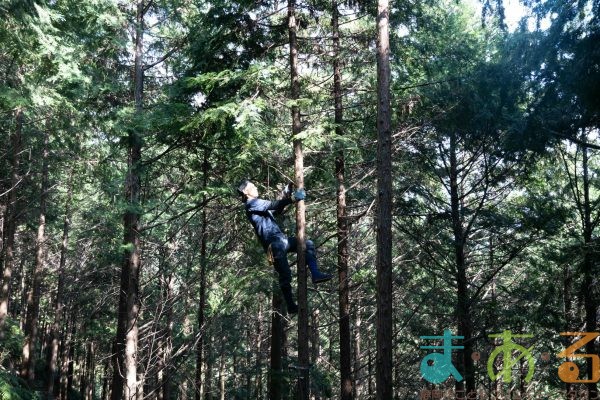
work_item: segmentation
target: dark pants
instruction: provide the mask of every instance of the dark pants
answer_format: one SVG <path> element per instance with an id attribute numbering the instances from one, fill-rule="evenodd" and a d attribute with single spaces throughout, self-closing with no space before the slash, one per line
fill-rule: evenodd
<path id="1" fill-rule="evenodd" d="M 274 266 L 279 276 L 279 284 L 286 299 L 288 301 L 287 295 L 291 293 L 291 272 L 287 257 L 287 253 L 292 252 L 297 252 L 297 241 L 295 237 L 278 236 L 275 240 L 271 241 L 270 245 L 274 261 Z M 307 240 L 305 256 L 306 264 L 311 272 L 318 270 L 317 264 L 316 253 L 314 244 L 311 240 Z"/>

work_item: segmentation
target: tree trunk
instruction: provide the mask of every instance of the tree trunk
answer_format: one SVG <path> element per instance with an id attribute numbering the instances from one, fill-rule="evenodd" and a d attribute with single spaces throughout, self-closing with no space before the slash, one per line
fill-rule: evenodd
<path id="1" fill-rule="evenodd" d="M 57 371 L 60 336 L 60 327 L 62 322 L 64 307 L 63 299 L 66 259 L 68 248 L 68 241 L 71 213 L 72 191 L 72 178 L 73 172 L 71 171 L 69 178 L 67 193 L 67 199 L 65 207 L 65 215 L 63 223 L 63 230 L 60 259 L 58 271 L 58 285 L 56 298 L 54 307 L 55 309 L 55 316 L 50 335 L 50 340 L 48 362 L 48 368 L 46 386 L 47 399 L 50 400 L 54 399 L 54 384 Z"/>
<path id="2" fill-rule="evenodd" d="M 283 308 L 281 292 L 275 279 L 273 285 L 272 306 L 271 329 L 270 362 L 269 383 L 269 400 L 281 400 L 282 396 L 282 358 L 283 336 L 282 314 Z"/>
<path id="3" fill-rule="evenodd" d="M 337 183 L 337 264 L 339 279 L 339 325 L 340 347 L 340 400 L 349 400 L 353 399 L 353 384 L 351 362 L 351 346 L 348 267 L 348 225 L 346 209 L 345 172 L 345 156 L 342 148 L 337 153 L 335 164 L 335 172 Z M 337 0 L 332 0 L 332 16 L 334 85 L 333 91 L 335 112 L 334 117 L 336 135 L 340 136 L 344 134 L 342 127 L 343 121 L 342 86 L 340 59 L 339 13 Z"/>
<path id="4" fill-rule="evenodd" d="M 583 256 L 583 285 L 585 316 L 585 324 L 587 332 L 595 332 L 597 329 L 597 318 L 598 306 L 595 294 L 597 289 L 594 283 L 594 279 L 597 275 L 593 272 L 595 260 L 594 256 L 593 231 L 594 227 L 591 218 L 590 187 L 590 183 L 588 161 L 588 150 L 587 146 L 583 146 L 582 150 L 583 188 L 584 193 L 583 216 L 583 237 L 584 241 Z M 593 399 L 598 397 L 598 393 L 597 382 L 590 382 L 586 384 L 588 392 L 588 398 Z M 596 347 L 596 341 L 592 340 L 587 343 L 585 349 L 587 354 L 598 354 Z M 587 379 L 592 380 L 594 373 L 594 367 L 592 362 L 592 358 L 587 358 Z M 584 137 L 584 141 L 588 138 Z"/>
<path id="5" fill-rule="evenodd" d="M 59 400 L 67 400 L 67 391 L 69 368 L 71 357 L 70 350 L 75 331 L 74 322 L 75 317 L 71 314 L 69 319 L 65 321 L 64 334 L 63 332 L 64 339 L 62 343 L 59 388 Z"/>
<path id="6" fill-rule="evenodd" d="M 21 257 L 18 270 L 19 281 L 19 288 L 20 294 L 18 307 L 15 307 L 15 316 L 19 315 L 19 321 L 21 330 L 24 330 L 27 314 L 27 300 L 31 282 L 32 271 L 29 271 L 26 264 L 26 257 Z M 29 240 L 26 234 L 22 242 L 23 249 L 29 249 Z M 36 267 L 34 264 L 32 268 Z"/>
<path id="7" fill-rule="evenodd" d="M 15 112 L 16 127 L 14 133 L 10 136 L 11 148 L 10 156 L 11 168 L 11 175 L 10 190 L 8 194 L 8 199 L 7 206 L 4 218 L 5 224 L 2 258 L 4 262 L 2 285 L 0 293 L 0 339 L 2 339 L 2 328 L 5 320 L 8 314 L 8 306 L 10 291 L 10 285 L 12 273 L 14 266 L 14 255 L 15 237 L 17 222 L 17 190 L 20 180 L 19 157 L 24 116 L 22 109 L 18 108 Z"/>
<path id="8" fill-rule="evenodd" d="M 454 238 L 455 261 L 457 288 L 457 308 L 456 308 L 458 327 L 458 336 L 464 336 L 463 342 L 464 350 L 458 356 L 460 361 L 458 367 L 458 371 L 463 375 L 464 381 L 456 382 L 456 390 L 466 390 L 465 394 L 475 390 L 474 371 L 474 363 L 471 357 L 472 351 L 472 325 L 469 301 L 468 285 L 466 271 L 467 267 L 465 261 L 465 240 L 462 216 L 461 215 L 460 196 L 458 184 L 459 181 L 457 159 L 457 143 L 456 134 L 453 132 L 450 137 L 450 186 L 451 208 L 452 226 Z"/>
<path id="9" fill-rule="evenodd" d="M 373 371 L 372 352 L 370 351 L 371 347 L 371 342 L 370 339 L 367 343 L 368 353 L 368 389 L 367 394 L 368 392 L 368 399 L 372 399 L 373 397 L 373 381 L 372 379 L 373 375 Z"/>
<path id="10" fill-rule="evenodd" d="M 49 134 L 47 129 L 44 134 L 44 139 L 42 177 L 40 201 L 40 210 L 36 242 L 36 260 L 33 275 L 32 285 L 28 295 L 27 304 L 27 315 L 24 332 L 26 336 L 23 348 L 22 365 L 21 376 L 31 384 L 34 379 L 35 351 L 35 347 L 38 340 L 38 322 L 40 303 L 41 287 L 45 263 L 45 256 L 44 252 L 45 240 L 46 210 L 46 206 L 48 186 L 48 152 Z"/>
<path id="11" fill-rule="evenodd" d="M 75 365 L 75 345 L 76 323 L 76 316 L 73 314 L 71 324 L 71 333 L 68 348 L 67 365 L 66 384 L 64 392 L 65 399 L 70 399 L 70 394 L 73 390 L 73 386 Z"/>
<path id="12" fill-rule="evenodd" d="M 563 274 L 563 290 L 564 318 L 565 324 L 563 328 L 563 332 L 567 332 L 571 331 L 572 321 L 573 323 L 572 312 L 573 308 L 572 299 L 572 282 L 573 278 L 571 272 L 569 263 L 566 263 L 564 267 Z M 563 336 L 562 341 L 565 349 L 572 344 L 571 336 Z M 565 383 L 565 390 L 568 394 L 572 389 L 572 383 Z M 566 361 L 572 361 L 572 357 L 568 357 Z"/>
<path id="13" fill-rule="evenodd" d="M 201 223 L 200 264 L 200 296 L 198 308 L 198 333 L 199 337 L 196 352 L 195 394 L 195 400 L 201 400 L 203 387 L 202 376 L 202 367 L 205 361 L 203 357 L 204 345 L 204 321 L 205 317 L 204 312 L 206 300 L 206 285 L 207 263 L 207 255 L 206 251 L 207 245 L 207 220 L 206 211 L 202 209 Z M 203 185 L 206 189 L 208 182 L 208 176 L 210 164 L 208 160 L 209 154 L 205 150 L 203 164 Z"/>
<path id="14" fill-rule="evenodd" d="M 378 188 L 377 197 L 377 345 L 376 368 L 376 399 L 381 400 L 391 400 L 393 395 L 392 358 L 393 351 L 392 340 L 392 240 L 391 218 L 392 198 L 391 127 L 390 100 L 389 21 L 389 7 L 388 0 L 379 0 L 378 4 L 377 25 L 378 29 L 377 48 L 378 104 L 377 111 L 377 130 L 378 134 L 377 159 Z"/>
<path id="15" fill-rule="evenodd" d="M 165 251 L 165 255 L 161 263 L 161 283 L 162 301 L 163 307 L 162 312 L 165 316 L 165 323 L 158 335 L 157 344 L 158 360 L 156 370 L 156 383 L 157 387 L 154 388 L 157 400 L 166 400 L 170 399 L 171 393 L 171 372 L 169 368 L 171 360 L 173 325 L 173 276 L 169 269 L 168 263 L 169 254 Z"/>
<path id="16" fill-rule="evenodd" d="M 138 316 L 140 304 L 139 293 L 140 249 L 139 227 L 140 211 L 141 160 L 142 140 L 138 127 L 130 130 L 128 136 L 128 170 L 125 185 L 125 195 L 128 206 L 124 216 L 124 244 L 125 250 L 121 276 L 116 343 L 116 351 L 114 356 L 112 400 L 135 400 L 138 391 L 137 372 Z M 136 117 L 141 119 L 143 111 L 143 45 L 144 15 L 145 9 L 143 0 L 137 2 L 136 25 L 134 91 Z"/>
<path id="17" fill-rule="evenodd" d="M 297 201 L 296 206 L 296 224 L 297 258 L 298 312 L 298 382 L 297 399 L 302 400 L 309 400 L 309 349 L 307 279 L 305 256 L 305 201 Z M 288 22 L 290 53 L 291 99 L 294 103 L 291 110 L 292 118 L 292 134 L 295 160 L 294 165 L 296 189 L 304 189 L 303 147 L 301 140 L 297 138 L 301 131 L 300 109 L 296 102 L 300 96 L 300 90 L 298 70 L 298 59 L 297 26 L 295 14 L 295 0 L 288 0 Z"/>
<path id="18" fill-rule="evenodd" d="M 178 397 L 176 397 L 180 400 L 188 400 L 188 383 L 187 379 L 184 378 L 180 383 L 178 390 Z"/>
<path id="19" fill-rule="evenodd" d="M 359 379 L 358 371 L 361 369 L 361 331 L 360 331 L 362 322 L 360 312 L 361 307 L 359 299 L 356 305 L 356 310 L 354 334 L 353 340 L 354 342 L 354 351 L 353 355 L 354 359 L 353 361 L 354 365 L 354 379 L 353 394 L 354 398 L 360 398 L 362 391 L 362 386 L 361 379 Z"/>
<path id="20" fill-rule="evenodd" d="M 212 335 L 211 334 L 210 340 L 206 349 L 206 359 L 204 363 L 205 375 L 203 384 L 204 390 L 204 395 L 206 400 L 213 400 L 212 387 L 212 354 L 213 354 L 212 350 L 214 342 Z"/>
<path id="21" fill-rule="evenodd" d="M 262 332 L 263 312 L 262 303 L 259 303 L 259 308 L 256 337 L 256 342 L 255 347 L 257 351 L 255 367 L 256 385 L 255 393 L 254 394 L 254 398 L 258 399 L 262 398 Z M 250 395 L 250 392 L 247 393 Z"/>
<path id="22" fill-rule="evenodd" d="M 91 340 L 86 343 L 86 348 L 85 363 L 84 368 L 82 372 L 82 377 L 81 381 L 80 392 L 84 400 L 93 400 L 92 394 L 93 386 L 95 385 L 94 378 L 94 355 L 95 351 L 94 344 Z"/>

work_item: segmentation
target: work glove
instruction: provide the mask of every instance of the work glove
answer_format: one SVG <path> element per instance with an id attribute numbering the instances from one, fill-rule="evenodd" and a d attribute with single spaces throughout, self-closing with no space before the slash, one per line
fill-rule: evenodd
<path id="1" fill-rule="evenodd" d="M 304 200 L 306 196 L 304 189 L 299 189 L 295 191 L 294 191 L 291 196 L 291 199 L 296 202 L 299 201 Z"/>

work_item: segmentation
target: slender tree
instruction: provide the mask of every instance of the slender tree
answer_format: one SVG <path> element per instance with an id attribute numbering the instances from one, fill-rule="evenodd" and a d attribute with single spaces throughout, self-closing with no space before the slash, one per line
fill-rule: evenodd
<path id="1" fill-rule="evenodd" d="M 22 377 L 31 383 L 34 381 L 35 349 L 38 339 L 38 325 L 40 302 L 42 280 L 45 266 L 45 239 L 48 187 L 48 160 L 49 132 L 45 129 L 44 134 L 42 156 L 42 168 L 40 202 L 40 208 L 36 241 L 36 259 L 33 274 L 32 283 L 27 300 L 27 314 L 25 328 L 26 339 L 23 348 L 23 353 L 21 373 Z"/>
<path id="2" fill-rule="evenodd" d="M 10 186 L 8 195 L 7 210 L 4 218 L 5 226 L 4 230 L 2 259 L 4 264 L 0 297 L 0 326 L 1 328 L 8 314 L 8 304 L 9 300 L 11 279 L 14 267 L 15 255 L 15 237 L 17 222 L 18 211 L 17 204 L 17 194 L 20 181 L 20 157 L 21 141 L 24 118 L 23 108 L 19 107 L 14 111 L 15 119 L 15 128 L 14 132 L 10 137 L 11 148 L 10 152 L 11 166 L 11 175 Z"/>
<path id="3" fill-rule="evenodd" d="M 392 333 L 392 232 L 391 228 L 392 190 L 391 133 L 390 88 L 391 74 L 389 56 L 390 51 L 389 42 L 389 4 L 387 0 L 379 0 L 378 4 L 377 19 L 377 89 L 378 96 L 377 109 L 377 240 L 377 336 L 376 377 L 376 399 L 381 400 L 388 400 L 393 398 L 392 356 L 393 352 Z"/>
<path id="4" fill-rule="evenodd" d="M 339 280 L 339 321 L 340 343 L 340 399 L 349 400 L 353 398 L 353 381 L 352 377 L 350 315 L 349 301 L 348 250 L 348 220 L 346 208 L 345 171 L 345 155 L 342 147 L 337 153 L 335 161 L 335 173 L 337 181 L 337 264 Z M 336 135 L 341 137 L 344 133 L 342 126 L 343 122 L 342 81 L 340 53 L 339 10 L 337 0 L 332 0 L 333 63 L 333 74 L 334 82 L 333 86 L 334 108 L 334 119 Z"/>
<path id="5" fill-rule="evenodd" d="M 128 206 L 124 215 L 124 242 L 125 251 L 121 274 L 116 341 L 116 349 L 113 368 L 112 400 L 132 400 L 136 398 L 138 390 L 137 373 L 138 319 L 140 303 L 139 296 L 140 249 L 139 226 L 140 214 L 141 166 L 142 138 L 139 125 L 128 131 L 127 148 L 128 155 L 127 164 L 128 169 L 125 184 L 125 195 Z M 144 85 L 143 62 L 143 50 L 144 16 L 147 10 L 144 0 L 139 0 L 136 6 L 134 64 L 134 79 L 133 83 L 134 91 L 135 115 L 140 124 L 143 111 L 143 89 Z"/>
<path id="6" fill-rule="evenodd" d="M 310 355 L 309 346 L 307 279 L 305 253 L 306 246 L 305 239 L 305 201 L 297 201 L 296 206 L 296 229 L 297 251 L 298 317 L 298 380 L 297 395 L 299 400 L 309 400 L 309 359 Z M 300 109 L 297 102 L 300 97 L 300 86 L 298 68 L 298 48 L 297 37 L 296 4 L 295 0 L 288 0 L 288 28 L 289 32 L 291 91 L 290 96 L 294 103 L 291 110 L 292 118 L 292 133 L 294 153 L 294 166 L 296 189 L 304 189 L 304 162 L 302 141 L 298 136 L 301 131 Z"/>
<path id="7" fill-rule="evenodd" d="M 205 322 L 206 293 L 207 271 L 207 244 L 208 240 L 207 223 L 207 213 L 203 208 L 201 216 L 200 249 L 200 294 L 197 314 L 198 328 L 198 333 L 199 337 L 196 352 L 195 396 L 195 400 L 201 400 L 203 384 L 202 377 L 202 367 L 205 362 L 204 357 Z M 208 174 L 210 165 L 209 163 L 207 150 L 205 150 L 202 167 L 203 173 L 203 184 L 205 189 L 208 184 Z"/>

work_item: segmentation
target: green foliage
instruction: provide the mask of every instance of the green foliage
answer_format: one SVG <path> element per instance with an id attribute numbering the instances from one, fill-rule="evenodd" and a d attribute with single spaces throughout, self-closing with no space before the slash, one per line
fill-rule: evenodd
<path id="1" fill-rule="evenodd" d="M 10 374 L 5 371 L 0 370 L 0 398 L 7 400 L 40 400 L 44 398 L 42 393 L 33 391 L 29 389 L 25 381 L 14 375 Z"/>
<path id="2" fill-rule="evenodd" d="M 0 365 L 5 365 L 7 361 L 12 363 L 20 358 L 24 341 L 24 337 L 17 321 L 10 317 L 7 317 L 4 323 L 0 328 L 0 342 L 1 346 L 0 355 Z"/>
<path id="3" fill-rule="evenodd" d="M 328 273 L 337 271 L 335 159 L 344 151 L 347 204 L 352 217 L 349 236 L 352 333 L 359 335 L 356 375 L 365 398 L 374 343 L 376 287 L 374 213 L 376 195 L 376 128 L 375 2 L 342 2 L 340 45 L 344 120 L 334 124 L 332 89 L 333 62 L 330 1 L 307 1 L 298 8 L 301 99 L 290 101 L 286 11 L 264 1 L 208 2 L 165 0 L 146 2 L 143 111 L 136 110 L 132 93 L 132 61 L 135 3 L 106 0 L 0 1 L 0 139 L 7 144 L 16 129 L 15 108 L 24 110 L 18 193 L 17 273 L 30 268 L 39 213 L 42 132 L 50 131 L 50 188 L 46 222 L 48 250 L 40 324 L 53 322 L 63 221 L 71 188 L 70 227 L 64 275 L 65 321 L 75 322 L 75 353 L 85 355 L 84 343 L 94 343 L 97 368 L 112 355 L 122 257 L 134 248 L 123 244 L 123 213 L 139 214 L 141 243 L 139 360 L 151 388 L 163 362 L 173 386 L 187 383 L 190 398 L 197 339 L 205 339 L 205 359 L 215 372 L 223 363 L 226 397 L 253 398 L 260 380 L 265 395 L 272 293 L 278 279 L 255 238 L 233 188 L 242 177 L 255 180 L 266 198 L 276 197 L 276 185 L 293 180 L 292 140 L 303 140 L 308 214 L 307 235 L 317 243 L 321 265 Z M 527 1 L 533 8 L 532 22 L 551 16 L 549 29 L 527 29 L 527 22 L 512 34 L 505 30 L 500 2 L 485 1 L 483 21 L 471 6 L 456 0 L 432 0 L 394 4 L 392 15 L 394 202 L 393 208 L 395 357 L 398 389 L 414 388 L 418 365 L 419 336 L 457 327 L 456 243 L 451 206 L 449 155 L 452 141 L 458 160 L 459 220 L 464 231 L 467 290 L 476 346 L 490 348 L 485 334 L 509 328 L 535 331 L 547 336 L 568 324 L 583 325 L 582 286 L 581 148 L 558 141 L 564 137 L 594 140 L 598 124 L 598 13 L 596 1 Z M 321 397 L 335 397 L 338 383 L 337 291 L 334 284 L 309 290 L 309 307 L 320 309 L 318 356 L 311 368 L 312 390 Z M 136 205 L 124 198 L 129 139 L 142 143 L 141 196 Z M 3 365 L 19 363 L 23 337 L 14 318 L 8 320 L 1 347 Z M 288 357 L 281 376 L 289 393 L 295 385 L 295 319 L 286 324 Z M 3 146 L 0 163 L 0 206 L 4 206 L 12 185 L 11 146 Z M 36 398 L 19 379 L 0 371 L 0 389 L 5 398 Z M 206 272 L 205 326 L 197 326 L 201 268 Z M 597 199 L 599 183 L 597 155 L 590 149 L 590 197 Z M 300 107 L 303 130 L 291 137 L 291 106 Z M 19 290 L 12 290 L 10 312 L 24 313 Z M 295 232 L 292 210 L 287 214 L 286 233 Z M 554 376 L 544 390 L 550 394 L 561 384 Z M 548 346 L 558 353 L 562 344 L 553 339 Z M 38 364 L 38 386 L 47 365 Z M 157 350 L 178 354 L 173 361 Z M 565 311 L 568 294 L 572 309 Z M 597 224 L 591 235 L 597 242 Z M 598 214 L 596 199 L 591 214 Z"/>

